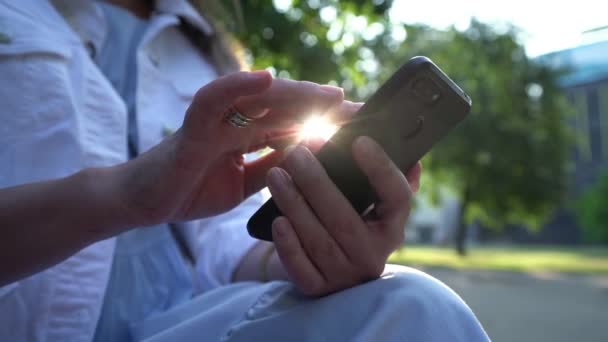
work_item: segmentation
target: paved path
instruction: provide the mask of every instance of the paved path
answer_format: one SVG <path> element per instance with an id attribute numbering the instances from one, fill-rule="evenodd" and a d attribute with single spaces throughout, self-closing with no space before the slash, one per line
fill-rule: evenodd
<path id="1" fill-rule="evenodd" d="M 545 273 L 528 274 L 524 273 L 481 271 L 463 271 L 426 268 L 425 271 L 440 279 L 460 294 L 475 312 L 493 341 L 501 342 L 506 341 L 541 341 L 608 342 L 608 276 L 579 276 Z"/>

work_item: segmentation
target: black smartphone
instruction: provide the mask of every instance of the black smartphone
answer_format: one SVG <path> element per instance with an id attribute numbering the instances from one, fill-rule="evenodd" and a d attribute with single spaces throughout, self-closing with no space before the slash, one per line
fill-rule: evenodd
<path id="1" fill-rule="evenodd" d="M 351 121 L 344 125 L 325 143 L 316 156 L 332 180 L 358 212 L 362 214 L 375 203 L 376 196 L 366 177 L 358 167 L 351 154 L 352 143 L 359 136 L 366 135 L 378 142 L 398 167 L 405 170 L 411 167 L 427 153 L 433 145 L 449 132 L 452 128 L 466 117 L 471 107 L 471 98 L 428 58 L 420 56 L 409 60 L 382 85 L 357 112 Z M 274 219 L 282 214 L 271 198 L 248 221 L 247 230 L 252 237 L 263 240 L 272 241 L 271 225 Z"/>

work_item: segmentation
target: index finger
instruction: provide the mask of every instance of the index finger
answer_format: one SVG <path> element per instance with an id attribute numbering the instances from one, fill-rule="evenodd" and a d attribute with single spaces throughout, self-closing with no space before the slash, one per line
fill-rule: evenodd
<path id="1" fill-rule="evenodd" d="M 309 137 L 302 134 L 305 124 L 294 124 L 294 126 L 282 128 L 270 133 L 264 130 L 257 131 L 256 144 L 263 146 L 269 146 L 274 149 L 281 149 L 293 144 L 301 143 L 308 147 L 311 151 L 316 152 L 323 146 L 327 139 L 327 136 L 315 135 Z M 339 127 L 347 123 L 352 120 L 353 116 L 360 108 L 363 104 L 344 100 L 327 109 L 326 114 L 328 124 L 332 124 Z M 324 130 L 327 127 L 319 127 Z"/>
<path id="2" fill-rule="evenodd" d="M 252 115 L 270 109 L 270 113 L 257 123 L 272 123 L 278 119 L 271 114 L 278 113 L 282 115 L 279 121 L 298 120 L 316 111 L 324 112 L 329 108 L 343 101 L 344 94 L 341 88 L 304 81 L 298 81 L 283 79 L 274 79 L 269 89 L 259 94 L 239 98 L 235 105 L 245 114 Z M 283 115 L 289 115 L 285 118 Z"/>
<path id="3" fill-rule="evenodd" d="M 376 213 L 380 216 L 382 221 L 399 226 L 404 224 L 409 214 L 410 204 L 410 200 L 412 196 L 412 191 L 404 175 L 392 161 L 380 146 L 370 138 L 365 136 L 361 136 L 354 141 L 353 148 L 353 156 L 358 165 L 366 176 L 371 185 L 374 189 L 380 201 L 375 207 Z"/>

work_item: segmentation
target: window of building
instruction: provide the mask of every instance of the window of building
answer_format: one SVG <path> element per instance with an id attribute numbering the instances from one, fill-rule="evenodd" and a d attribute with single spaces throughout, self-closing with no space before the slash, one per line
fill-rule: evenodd
<path id="1" fill-rule="evenodd" d="M 601 139 L 602 145 L 602 156 L 604 160 L 608 160 L 608 84 L 604 84 L 599 86 L 597 90 L 598 104 L 598 112 L 600 124 Z"/>
<path id="2" fill-rule="evenodd" d="M 578 89 L 573 92 L 573 102 L 575 110 L 575 128 L 577 148 L 580 161 L 591 161 L 592 159 L 589 123 L 588 102 L 587 94 L 585 89 Z"/>

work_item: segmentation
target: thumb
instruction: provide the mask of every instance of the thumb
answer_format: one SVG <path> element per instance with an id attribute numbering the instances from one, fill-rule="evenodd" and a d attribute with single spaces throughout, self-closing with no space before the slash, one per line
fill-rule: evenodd
<path id="1" fill-rule="evenodd" d="M 280 163 L 288 152 L 276 150 L 252 162 L 245 164 L 245 169 L 244 194 L 246 198 L 266 186 L 266 176 L 269 170 Z"/>

